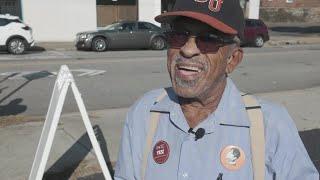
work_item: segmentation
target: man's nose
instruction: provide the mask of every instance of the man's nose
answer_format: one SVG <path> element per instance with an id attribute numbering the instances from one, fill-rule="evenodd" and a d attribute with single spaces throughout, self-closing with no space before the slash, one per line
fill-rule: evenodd
<path id="1" fill-rule="evenodd" d="M 198 48 L 196 44 L 196 37 L 189 37 L 187 42 L 180 48 L 180 52 L 182 56 L 189 58 L 196 56 L 200 54 L 200 50 Z"/>

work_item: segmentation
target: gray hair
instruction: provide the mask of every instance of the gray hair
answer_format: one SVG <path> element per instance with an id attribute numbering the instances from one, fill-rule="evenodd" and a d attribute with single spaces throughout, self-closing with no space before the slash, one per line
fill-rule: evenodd
<path id="1" fill-rule="evenodd" d="M 234 40 L 235 44 L 238 44 L 236 45 L 240 46 L 241 42 L 240 38 L 237 36 L 235 36 L 233 40 Z"/>

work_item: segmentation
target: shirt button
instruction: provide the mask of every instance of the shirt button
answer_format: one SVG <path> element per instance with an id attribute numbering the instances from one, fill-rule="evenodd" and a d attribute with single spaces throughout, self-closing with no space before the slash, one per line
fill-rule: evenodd
<path id="1" fill-rule="evenodd" d="M 182 176 L 184 178 L 188 178 L 188 173 L 183 173 Z"/>

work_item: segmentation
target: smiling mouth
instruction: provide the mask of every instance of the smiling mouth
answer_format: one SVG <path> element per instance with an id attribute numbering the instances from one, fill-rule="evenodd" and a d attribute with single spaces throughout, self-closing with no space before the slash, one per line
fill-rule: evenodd
<path id="1" fill-rule="evenodd" d="M 198 73 L 202 71 L 202 69 L 198 67 L 188 66 L 182 66 L 184 65 L 180 66 L 178 65 L 177 67 L 179 71 L 183 71 L 192 72 Z"/>
<path id="2" fill-rule="evenodd" d="M 179 78 L 187 80 L 192 80 L 198 77 L 204 69 L 203 66 L 191 64 L 177 64 L 176 67 L 176 74 Z"/>

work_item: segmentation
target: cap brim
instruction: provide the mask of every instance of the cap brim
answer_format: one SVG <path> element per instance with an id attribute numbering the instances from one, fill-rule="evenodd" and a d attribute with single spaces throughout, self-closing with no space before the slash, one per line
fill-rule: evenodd
<path id="1" fill-rule="evenodd" d="M 237 35 L 238 33 L 236 30 L 227 25 L 223 23 L 217 19 L 211 16 L 204 14 L 196 12 L 188 11 L 177 11 L 173 12 L 167 12 L 155 17 L 155 20 L 160 23 L 165 23 L 165 22 L 169 23 L 174 19 L 179 16 L 187 17 L 198 20 L 209 25 L 214 28 L 224 33 L 228 34 Z"/>

